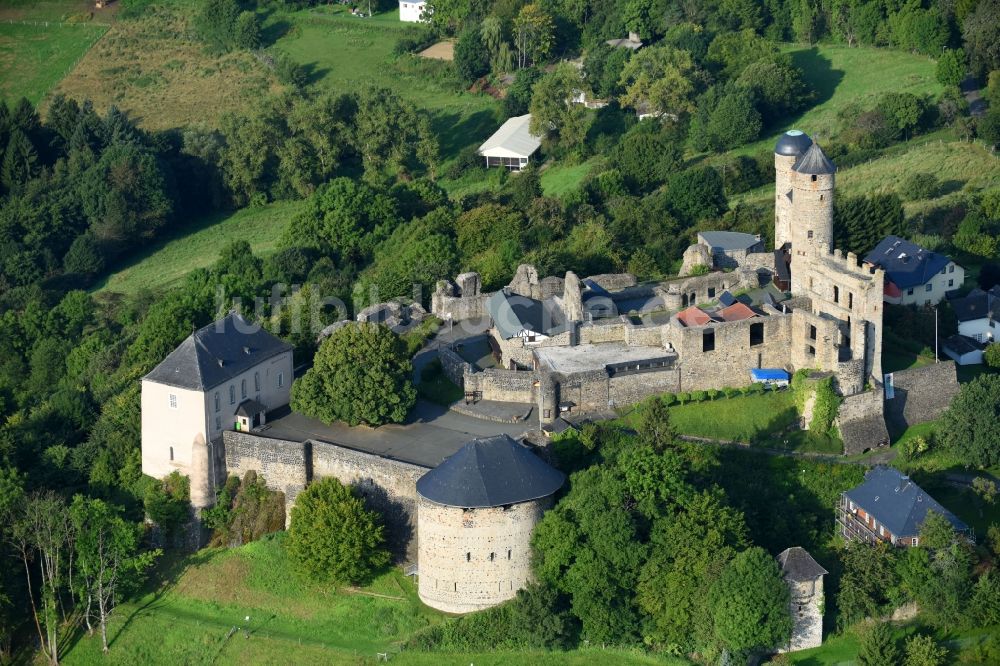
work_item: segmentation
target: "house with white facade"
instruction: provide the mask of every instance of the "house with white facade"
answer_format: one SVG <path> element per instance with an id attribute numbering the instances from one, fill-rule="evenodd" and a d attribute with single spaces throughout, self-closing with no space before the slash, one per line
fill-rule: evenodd
<path id="1" fill-rule="evenodd" d="M 486 167 L 502 167 L 514 172 L 518 172 L 527 167 L 531 157 L 540 149 L 542 137 L 532 134 L 530 130 L 531 113 L 510 118 L 490 137 L 478 148 L 478 154 L 484 157 L 486 161 Z"/>
<path id="2" fill-rule="evenodd" d="M 427 20 L 424 14 L 427 9 L 427 4 L 426 0 L 400 0 L 399 5 L 399 17 L 402 22 L 423 22 Z"/>
<path id="3" fill-rule="evenodd" d="M 187 338 L 141 381 L 142 473 L 161 479 L 175 470 L 190 477 L 192 466 L 197 464 L 195 450 L 220 437 L 224 430 L 251 430 L 264 424 L 268 412 L 288 404 L 293 376 L 292 346 L 233 312 L 222 319 L 196 331 Z"/>
<path id="4" fill-rule="evenodd" d="M 980 343 L 990 343 L 1000 340 L 1000 297 L 1000 284 L 986 291 L 977 288 L 972 290 L 968 295 L 962 298 L 952 299 L 951 304 L 958 321 L 958 334 L 970 338 Z"/>
<path id="5" fill-rule="evenodd" d="M 881 241 L 864 259 L 865 263 L 885 270 L 884 299 L 887 303 L 918 306 L 935 305 L 950 292 L 960 288 L 964 281 L 964 269 L 945 255 L 928 250 L 898 236 L 890 235 Z"/>

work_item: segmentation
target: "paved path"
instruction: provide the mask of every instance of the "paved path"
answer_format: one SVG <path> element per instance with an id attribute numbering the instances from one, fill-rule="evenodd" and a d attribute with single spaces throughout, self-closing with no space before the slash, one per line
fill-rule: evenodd
<path id="1" fill-rule="evenodd" d="M 982 97 L 977 80 L 973 77 L 969 75 L 960 85 L 960 89 L 969 105 L 970 116 L 977 117 L 985 114 L 988 106 L 986 102 Z"/>

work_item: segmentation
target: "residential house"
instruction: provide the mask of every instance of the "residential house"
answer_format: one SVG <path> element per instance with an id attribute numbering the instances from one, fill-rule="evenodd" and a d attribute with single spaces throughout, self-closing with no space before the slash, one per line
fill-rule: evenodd
<path id="1" fill-rule="evenodd" d="M 791 547 L 780 553 L 777 558 L 783 574 L 783 578 L 790 590 L 790 614 L 793 620 L 793 632 L 788 644 L 778 651 L 788 652 L 818 647 L 822 642 L 822 626 L 824 603 L 823 576 L 829 573 L 802 547 Z"/>
<path id="2" fill-rule="evenodd" d="M 972 538 L 972 530 L 915 484 L 910 478 L 893 468 L 885 466 L 877 466 L 868 472 L 862 484 L 841 494 L 837 520 L 841 535 L 846 539 L 872 544 L 881 540 L 899 547 L 919 546 L 919 534 L 921 526 L 930 512 L 939 513 L 949 520 L 956 530 Z"/>
<path id="3" fill-rule="evenodd" d="M 949 293 L 961 287 L 964 281 L 964 269 L 946 256 L 923 248 L 910 241 L 891 235 L 881 241 L 864 259 L 865 263 L 885 270 L 884 299 L 886 303 L 909 305 L 935 305 Z"/>
<path id="4" fill-rule="evenodd" d="M 292 346 L 234 313 L 191 334 L 141 381 L 142 472 L 159 479 L 175 470 L 190 476 L 194 446 L 204 447 L 228 429 L 250 430 L 263 424 L 268 412 L 288 404 L 293 376 Z"/>
<path id="5" fill-rule="evenodd" d="M 987 291 L 975 288 L 966 297 L 953 299 L 951 304 L 958 321 L 958 333 L 981 343 L 990 343 L 1000 338 L 1000 284 Z"/>
<path id="6" fill-rule="evenodd" d="M 400 21 L 405 22 L 423 22 L 427 20 L 424 15 L 428 5 L 426 0 L 399 0 L 399 13 Z"/>
<path id="7" fill-rule="evenodd" d="M 531 133 L 530 129 L 531 113 L 510 118 L 490 137 L 479 148 L 477 153 L 485 158 L 487 168 L 494 167 L 502 167 L 514 172 L 519 172 L 527 166 L 531 158 L 539 149 L 541 145 L 541 137 Z"/>

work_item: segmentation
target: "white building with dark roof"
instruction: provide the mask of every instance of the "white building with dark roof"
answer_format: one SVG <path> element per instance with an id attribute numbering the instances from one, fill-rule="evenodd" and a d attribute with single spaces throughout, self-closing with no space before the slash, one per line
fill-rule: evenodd
<path id="1" fill-rule="evenodd" d="M 530 130 L 531 113 L 510 118 L 490 137 L 479 147 L 478 153 L 486 159 L 486 167 L 503 167 L 511 171 L 518 172 L 526 168 L 531 158 L 540 149 L 542 137 L 532 134 Z"/>
<path id="2" fill-rule="evenodd" d="M 912 242 L 894 235 L 885 238 L 864 258 L 864 262 L 885 270 L 884 299 L 887 303 L 907 305 L 935 305 L 951 292 L 960 288 L 964 281 L 964 269 L 946 256 L 926 249 Z"/>
<path id="3" fill-rule="evenodd" d="M 958 321 L 958 333 L 979 343 L 988 344 L 1000 340 L 1000 284 L 987 291 L 977 288 L 972 290 L 968 295 L 962 298 L 952 299 L 951 304 Z"/>
<path id="4" fill-rule="evenodd" d="M 191 334 L 141 381 L 142 469 L 144 474 L 161 478 L 176 470 L 194 479 L 204 477 L 208 443 L 219 438 L 224 430 L 250 430 L 263 424 L 267 412 L 288 404 L 293 376 L 292 346 L 234 313 Z M 196 498 L 197 488 L 192 483 L 192 503 L 210 498 Z"/>

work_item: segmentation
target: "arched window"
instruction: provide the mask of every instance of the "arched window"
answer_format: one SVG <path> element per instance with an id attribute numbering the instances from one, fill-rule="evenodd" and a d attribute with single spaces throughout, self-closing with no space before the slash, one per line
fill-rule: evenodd
<path id="1" fill-rule="evenodd" d="M 220 394 L 217 392 L 215 392 L 214 397 L 214 408 L 216 412 L 220 412 Z"/>
<path id="2" fill-rule="evenodd" d="M 247 391 L 246 380 L 245 378 L 241 380 L 241 398 L 245 399 L 247 396 Z"/>
<path id="3" fill-rule="evenodd" d="M 255 372 L 254 375 L 254 381 L 255 391 L 259 392 L 260 390 L 260 379 L 259 372 Z"/>
<path id="4" fill-rule="evenodd" d="M 229 388 L 230 399 L 230 403 L 231 405 L 235 404 L 236 398 L 235 386 L 231 385 Z"/>

